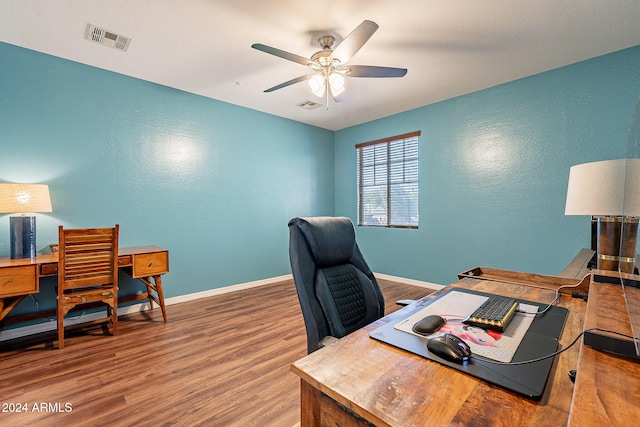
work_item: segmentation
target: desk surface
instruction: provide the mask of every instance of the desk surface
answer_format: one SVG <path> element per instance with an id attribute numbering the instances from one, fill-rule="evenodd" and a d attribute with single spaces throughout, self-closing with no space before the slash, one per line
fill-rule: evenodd
<path id="1" fill-rule="evenodd" d="M 406 309 L 402 309 L 340 340 L 335 344 L 317 351 L 294 363 L 291 370 L 301 378 L 303 411 L 301 425 L 323 425 L 318 420 L 325 409 L 309 408 L 308 415 L 304 413 L 307 398 L 317 390 L 331 399 L 327 399 L 317 393 L 316 397 L 336 402 L 353 414 L 377 426 L 472 425 L 516 425 L 523 426 L 566 425 L 574 386 L 566 373 L 577 366 L 579 346 L 575 346 L 556 358 L 545 393 L 540 401 L 529 400 L 437 363 L 371 339 L 368 334 L 387 322 L 395 322 L 404 317 Z M 465 278 L 447 288 L 460 287 L 542 302 L 551 302 L 555 294 L 552 290 L 488 280 Z M 560 342 L 565 347 L 581 332 L 586 305 L 583 300 L 562 295 L 559 305 L 570 310 Z M 440 291 L 424 298 L 434 298 Z"/>
<path id="2" fill-rule="evenodd" d="M 580 348 L 580 355 L 577 368 L 578 372 L 569 421 L 569 425 L 578 427 L 589 426 L 624 426 L 637 425 L 640 419 L 640 360 L 634 359 L 596 350 L 583 344 Z M 629 336 L 633 335 L 627 312 L 625 298 L 620 285 L 599 282 L 596 278 L 600 274 L 612 274 L 594 269 L 594 277 L 591 283 L 583 329 L 599 328 L 603 336 L 610 335 L 620 340 L 621 336 L 611 335 L 603 331 L 612 330 Z"/>
<path id="3" fill-rule="evenodd" d="M 6 257 L 0 257 L 0 285 L 5 285 L 0 287 L 0 325 L 54 316 L 56 311 L 50 310 L 7 318 L 9 314 L 27 295 L 39 292 L 39 283 L 41 278 L 58 276 L 58 253 L 52 253 L 48 254 L 40 254 L 33 258 L 13 259 Z M 165 324 L 166 314 L 161 275 L 168 273 L 169 269 L 168 250 L 160 247 L 150 245 L 146 246 L 127 247 L 118 249 L 118 266 L 128 272 L 130 276 L 143 282 L 147 288 L 147 292 L 128 297 L 118 298 L 122 302 L 148 298 L 154 301 L 161 307 Z"/>
<path id="4" fill-rule="evenodd" d="M 46 254 L 38 254 L 35 258 L 12 259 L 9 257 L 0 257 L 0 268 L 16 266 L 35 265 L 39 265 L 53 263 L 58 263 L 58 253 L 48 253 Z M 167 252 L 167 250 L 156 246 L 149 245 L 147 246 L 140 246 L 120 248 L 118 250 L 118 257 L 129 256 L 139 254 L 146 254 L 158 252 Z"/>

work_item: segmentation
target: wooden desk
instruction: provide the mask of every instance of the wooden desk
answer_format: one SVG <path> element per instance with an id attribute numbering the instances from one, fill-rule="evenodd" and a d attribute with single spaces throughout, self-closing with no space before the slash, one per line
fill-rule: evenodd
<path id="1" fill-rule="evenodd" d="M 579 427 L 586 426 L 621 426 L 636 425 L 640 416 L 640 361 L 599 351 L 581 344 L 577 369 L 578 373 L 574 390 L 568 425 Z M 592 282 L 589 289 L 589 300 L 585 314 L 584 329 L 595 327 L 617 331 L 628 335 L 632 334 L 621 286 Z M 581 277 L 590 270 L 588 264 L 595 252 L 590 249 L 582 249 L 560 275 L 567 277 Z M 640 259 L 636 256 L 636 266 L 640 265 Z"/>
<path id="2" fill-rule="evenodd" d="M 39 292 L 40 281 L 42 277 L 58 276 L 58 254 L 41 254 L 29 259 L 12 259 L 8 257 L 0 258 L 0 322 L 9 323 L 15 323 L 31 319 L 55 316 L 56 312 L 52 310 L 21 316 L 17 316 L 10 318 L 5 318 L 27 295 Z M 169 271 L 168 250 L 155 246 L 139 246 L 118 249 L 118 265 L 132 277 L 144 283 L 147 289 L 146 293 L 132 297 L 124 297 L 119 301 L 126 301 L 142 299 L 149 299 L 151 306 L 153 301 L 160 306 L 165 324 L 167 322 L 161 276 Z"/>
<path id="3" fill-rule="evenodd" d="M 583 344 L 580 347 L 576 381 L 569 420 L 569 425 L 578 427 L 589 426 L 625 426 L 636 425 L 640 419 L 640 360 L 634 359 L 596 350 Z M 599 274 L 609 275 L 613 273 L 594 270 L 589 293 L 589 300 L 585 314 L 584 329 L 597 328 L 619 332 L 629 336 L 633 335 L 622 289 L 620 285 L 599 282 L 595 279 Z M 602 332 L 598 332 L 605 336 L 622 337 Z"/>
<path id="4" fill-rule="evenodd" d="M 371 339 L 368 333 L 387 322 L 396 322 L 405 317 L 406 307 L 340 340 L 336 344 L 319 350 L 294 363 L 291 370 L 301 378 L 301 426 L 364 426 L 372 424 L 378 426 L 415 426 L 476 425 L 551 426 L 566 425 L 569 413 L 573 386 L 566 372 L 576 368 L 579 349 L 577 345 L 556 358 L 545 393 L 540 401 L 530 400 L 432 361 Z M 460 287 L 542 302 L 551 302 L 556 294 L 553 290 L 498 281 L 467 277 L 440 291 L 424 298 L 430 299 L 452 287 Z M 581 332 L 586 303 L 582 300 L 562 294 L 559 305 L 570 310 L 560 342 L 565 347 Z"/>
<path id="5" fill-rule="evenodd" d="M 556 357 L 544 395 L 540 401 L 529 400 L 439 364 L 371 339 L 368 333 L 388 322 L 396 322 L 404 318 L 407 309 L 402 309 L 294 363 L 291 370 L 301 378 L 301 426 L 438 426 L 453 425 L 496 426 L 550 426 L 569 425 L 578 427 L 623 426 L 635 425 L 640 417 L 640 361 L 594 350 L 580 343 Z M 589 303 L 562 292 L 559 304 L 570 311 L 560 342 L 564 348 L 587 327 L 592 327 L 592 321 L 602 328 L 600 316 L 618 325 L 627 323 L 624 302 L 620 287 L 591 283 L 586 290 L 589 294 Z M 461 287 L 543 302 L 552 301 L 555 292 L 539 284 L 540 276 L 508 274 L 509 279 L 528 284 L 514 284 L 493 276 L 494 270 L 484 269 L 481 276 L 475 278 L 464 276 L 451 286 L 423 299 L 430 299 L 453 287 Z M 587 267 L 594 251 L 583 248 L 560 275 L 565 278 L 573 278 L 576 284 L 592 271 Z M 577 368 L 575 388 L 566 373 Z M 609 327 L 630 335 L 629 326 Z M 584 291 L 584 282 L 578 289 Z"/>
<path id="6" fill-rule="evenodd" d="M 591 272 L 591 270 L 589 267 L 589 263 L 596 251 L 586 248 L 582 248 L 570 263 L 563 270 L 559 275 L 561 277 L 565 277 L 569 278 L 580 279 Z"/>

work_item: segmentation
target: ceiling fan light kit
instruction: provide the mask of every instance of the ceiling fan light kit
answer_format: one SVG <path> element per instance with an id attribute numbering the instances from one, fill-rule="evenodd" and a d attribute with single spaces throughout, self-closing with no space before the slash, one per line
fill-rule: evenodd
<path id="1" fill-rule="evenodd" d="M 313 94 L 321 98 L 324 94 L 325 86 L 325 79 L 319 74 L 317 74 L 312 76 L 309 80 L 309 85 L 311 90 Z"/>
<path id="2" fill-rule="evenodd" d="M 321 74 L 316 74 L 310 77 L 309 82 L 310 89 L 314 95 L 321 97 L 325 95 L 326 88 L 328 87 L 333 97 L 337 97 L 343 93 L 345 89 L 345 81 L 342 75 L 332 70 L 328 76 Z"/>
<path id="3" fill-rule="evenodd" d="M 340 95 L 345 89 L 344 85 L 345 81 L 344 77 L 340 74 L 336 73 L 329 74 L 329 85 L 334 96 Z"/>
<path id="4" fill-rule="evenodd" d="M 322 49 L 314 54 L 310 59 L 275 48 L 261 44 L 253 44 L 252 48 L 311 68 L 313 74 L 301 76 L 267 89 L 263 92 L 272 92 L 302 81 L 307 80 L 312 93 L 319 97 L 326 96 L 328 110 L 329 96 L 336 102 L 340 102 L 344 99 L 342 96 L 345 90 L 345 77 L 368 77 L 372 78 L 399 77 L 406 75 L 407 70 L 403 68 L 382 67 L 359 65 L 345 65 L 360 49 L 369 39 L 378 28 L 377 24 L 372 21 L 365 20 L 357 27 L 334 48 L 335 37 L 328 35 L 319 36 L 318 43 Z"/>

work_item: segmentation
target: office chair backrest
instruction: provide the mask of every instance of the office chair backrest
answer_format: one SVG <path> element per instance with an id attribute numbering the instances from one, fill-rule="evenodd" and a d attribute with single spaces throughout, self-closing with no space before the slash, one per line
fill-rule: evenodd
<path id="1" fill-rule="evenodd" d="M 355 232 L 351 219 L 344 217 L 298 217 L 289 221 L 290 237 L 290 262 L 307 332 L 308 353 L 318 350 L 322 339 L 328 336 L 340 338 L 382 317 L 384 313 L 384 299 L 376 279 L 364 260 L 355 239 Z"/>

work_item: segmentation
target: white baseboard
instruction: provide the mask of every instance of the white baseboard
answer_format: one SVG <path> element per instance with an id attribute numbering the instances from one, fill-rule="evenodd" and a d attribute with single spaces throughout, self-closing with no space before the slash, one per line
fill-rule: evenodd
<path id="1" fill-rule="evenodd" d="M 445 287 L 444 285 L 412 279 L 400 277 L 379 273 L 374 273 L 375 277 L 381 279 L 397 282 L 415 286 L 422 287 L 434 290 L 438 290 Z"/>
<path id="2" fill-rule="evenodd" d="M 165 300 L 165 305 L 175 304 L 218 295 L 225 294 L 231 292 L 248 289 L 293 279 L 291 274 L 249 282 L 218 288 L 208 290 L 174 297 Z"/>
<path id="3" fill-rule="evenodd" d="M 286 275 L 228 286 L 169 298 L 165 298 L 165 306 L 176 304 L 228 293 L 276 283 L 288 280 L 292 280 L 292 274 Z M 7 330 L 0 330 L 0 342 L 35 334 L 52 331 L 58 327 L 55 318 L 45 322 Z M 443 288 L 443 285 L 411 279 L 393 276 L 380 273 L 373 273 L 378 278 L 425 288 L 435 290 Z M 149 310 L 150 306 L 148 301 L 124 307 L 118 309 L 118 316 L 120 316 Z M 89 314 L 81 314 L 66 320 L 66 325 L 73 325 L 89 321 L 99 319 L 105 315 L 102 313 L 91 313 Z M 158 306 L 154 310 L 159 310 Z"/>

